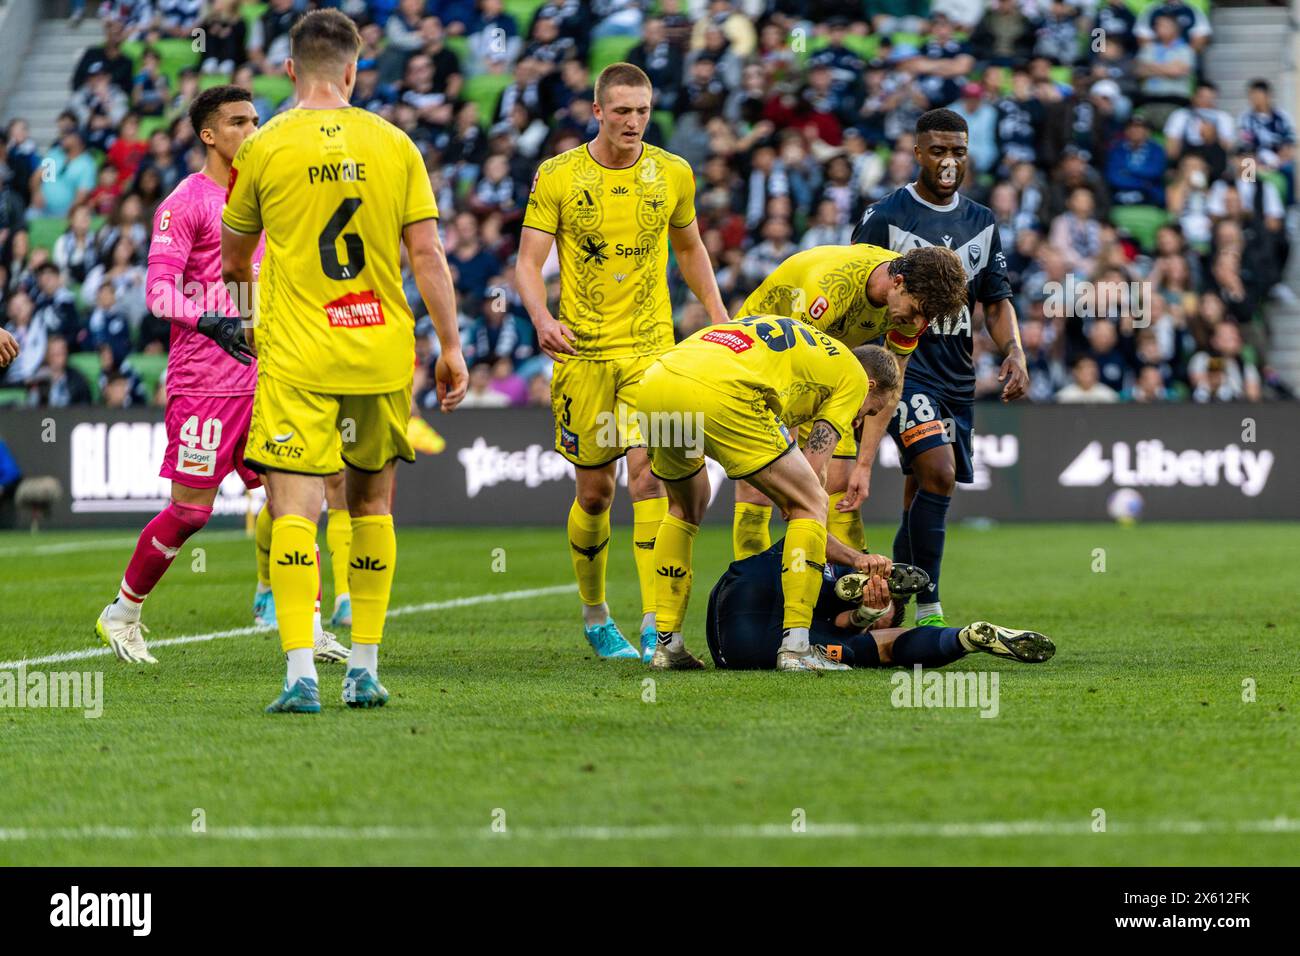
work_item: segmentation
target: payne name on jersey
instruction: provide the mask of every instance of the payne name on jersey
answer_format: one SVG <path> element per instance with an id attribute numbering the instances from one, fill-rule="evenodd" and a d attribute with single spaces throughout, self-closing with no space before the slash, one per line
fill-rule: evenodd
<path id="1" fill-rule="evenodd" d="M 366 182 L 366 165 L 363 161 L 359 163 L 351 160 L 345 160 L 334 163 L 325 163 L 308 166 L 308 179 L 309 185 L 330 182 Z"/>

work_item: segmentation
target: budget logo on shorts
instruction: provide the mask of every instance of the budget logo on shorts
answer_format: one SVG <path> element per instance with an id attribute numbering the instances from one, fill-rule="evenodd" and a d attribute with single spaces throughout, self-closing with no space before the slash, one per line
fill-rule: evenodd
<path id="1" fill-rule="evenodd" d="M 560 426 L 560 434 L 561 446 L 564 451 L 575 456 L 579 455 L 579 440 L 576 434 L 563 426 Z"/>
<path id="2" fill-rule="evenodd" d="M 367 290 L 362 292 L 348 294 L 325 304 L 325 312 L 330 325 L 334 327 L 352 328 L 385 325 L 381 302 L 372 290 Z"/>
<path id="3" fill-rule="evenodd" d="M 723 345 L 735 353 L 744 352 L 753 346 L 753 339 L 742 332 L 738 331 L 722 329 L 715 329 L 708 332 L 701 337 L 702 341 Z"/>
<path id="4" fill-rule="evenodd" d="M 210 477 L 215 474 L 217 455 L 216 449 L 207 449 L 184 447 L 179 447 L 178 452 L 177 470 L 181 473 L 201 477 Z"/>

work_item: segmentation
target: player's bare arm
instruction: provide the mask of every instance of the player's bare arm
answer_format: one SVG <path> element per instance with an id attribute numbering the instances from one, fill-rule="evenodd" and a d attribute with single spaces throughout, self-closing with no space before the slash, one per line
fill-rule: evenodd
<path id="1" fill-rule="evenodd" d="M 726 308 L 717 285 L 716 277 L 706 248 L 698 231 L 698 221 L 693 221 L 686 226 L 679 228 L 669 226 L 669 239 L 677 258 L 682 275 L 688 286 L 705 308 L 713 324 L 728 321 Z"/>
<path id="2" fill-rule="evenodd" d="M 228 289 L 239 290 L 252 290 L 254 277 L 252 259 L 260 239 L 260 234 L 247 234 L 235 231 L 223 224 L 221 231 L 222 280 Z M 244 328 L 244 339 L 255 352 L 254 331 L 252 327 L 252 296 L 248 294 L 232 294 L 231 298 L 239 307 Z"/>
<path id="3" fill-rule="evenodd" d="M 562 356 L 577 354 L 573 344 L 575 337 L 573 330 L 553 317 L 548 306 L 545 282 L 542 275 L 542 269 L 554 243 L 554 237 L 544 231 L 525 226 L 522 230 L 516 268 L 516 280 L 521 299 L 537 332 L 540 347 L 554 361 L 563 361 Z"/>
<path id="4" fill-rule="evenodd" d="M 1025 397 L 1029 386 L 1029 377 L 1024 353 L 1022 348 L 1016 314 L 1011 298 L 984 305 L 987 331 L 1003 357 L 998 380 L 1005 383 L 1001 396 L 1002 402 L 1009 402 Z"/>
<path id="5" fill-rule="evenodd" d="M 6 330 L 0 329 L 0 368 L 7 367 L 19 355 L 19 346 L 15 338 Z"/>
<path id="6" fill-rule="evenodd" d="M 848 480 L 843 497 L 836 505 L 836 510 L 846 512 L 856 509 L 868 498 L 872 469 L 879 447 L 901 395 L 901 388 L 893 393 L 892 400 L 885 402 L 880 413 L 864 418 L 858 446 L 858 456 Z M 899 381 L 901 382 L 910 356 L 895 356 L 899 370 Z"/>
<path id="7" fill-rule="evenodd" d="M 403 239 L 417 286 L 432 319 L 441 348 L 435 367 L 435 387 L 441 410 L 451 412 L 464 399 L 468 385 L 468 374 L 459 338 L 454 284 L 434 218 L 407 225 L 403 230 Z"/>

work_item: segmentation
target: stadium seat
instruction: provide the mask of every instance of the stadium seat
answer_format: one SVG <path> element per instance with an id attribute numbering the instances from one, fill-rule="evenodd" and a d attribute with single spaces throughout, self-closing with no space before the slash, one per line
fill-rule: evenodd
<path id="1" fill-rule="evenodd" d="M 593 76 L 597 76 L 605 67 L 613 63 L 625 60 L 629 52 L 641 42 L 639 36 L 614 36 L 600 38 L 592 43 L 589 54 L 589 67 Z"/>
<path id="2" fill-rule="evenodd" d="M 655 110 L 652 114 L 651 120 L 658 126 L 664 141 L 666 144 L 671 138 L 675 129 L 675 116 L 671 111 L 665 110 Z"/>
<path id="3" fill-rule="evenodd" d="M 466 70 L 470 66 L 471 60 L 469 41 L 467 37 L 461 36 L 446 36 L 444 39 L 444 45 L 454 53 L 459 59 L 462 70 Z"/>
<path id="4" fill-rule="evenodd" d="M 1049 69 L 1049 76 L 1053 82 L 1067 86 L 1072 86 L 1073 80 L 1073 73 L 1071 67 L 1067 66 L 1054 66 Z"/>
<path id="5" fill-rule="evenodd" d="M 22 388 L 0 388 L 0 407 L 14 406 L 24 404 L 26 397 L 26 390 Z"/>
<path id="6" fill-rule="evenodd" d="M 167 116 L 148 116 L 141 117 L 139 125 L 139 134 L 140 138 L 146 140 L 155 132 L 161 130 L 166 131 L 170 125 L 172 119 Z"/>
<path id="7" fill-rule="evenodd" d="M 251 37 L 254 26 L 266 11 L 269 6 L 263 2 L 261 3 L 245 3 L 241 5 L 240 10 L 241 16 L 245 22 L 248 35 Z"/>
<path id="8" fill-rule="evenodd" d="M 1169 213 L 1161 207 L 1146 205 L 1117 205 L 1112 208 L 1110 217 L 1113 225 L 1128 232 L 1139 244 L 1144 251 L 1151 251 L 1154 247 L 1155 237 L 1159 228 L 1169 220 Z"/>
<path id="9" fill-rule="evenodd" d="M 70 352 L 68 359 L 68 365 L 77 370 L 85 377 L 90 390 L 92 402 L 98 403 L 100 397 L 99 386 L 99 379 L 101 370 L 99 358 L 97 352 L 91 351 Z"/>
<path id="10" fill-rule="evenodd" d="M 480 123 L 485 126 L 490 126 L 493 120 L 497 102 L 502 92 L 512 81 L 512 76 L 508 74 L 481 74 L 466 78 L 463 89 L 463 97 L 467 100 L 475 102 L 478 106 Z"/>
<path id="11" fill-rule="evenodd" d="M 503 5 L 504 11 L 514 17 L 519 35 L 526 38 L 534 16 L 537 10 L 544 4 L 546 0 L 505 0 Z"/>
<path id="12" fill-rule="evenodd" d="M 168 357 L 165 353 L 154 354 L 138 353 L 132 353 L 127 358 L 124 364 L 129 365 L 130 369 L 140 380 L 147 394 L 152 397 L 166 368 Z"/>
<path id="13" fill-rule="evenodd" d="M 55 241 L 69 228 L 65 217 L 48 216 L 30 219 L 27 225 L 29 242 L 32 248 L 41 248 L 51 252 Z"/>
<path id="14" fill-rule="evenodd" d="M 192 40 L 187 38 L 160 39 L 153 45 L 159 54 L 161 61 L 160 68 L 162 73 L 168 77 L 174 92 L 179 74 L 184 68 L 197 68 L 200 58 L 199 53 L 194 49 Z"/>
<path id="15" fill-rule="evenodd" d="M 254 96 L 265 98 L 271 104 L 273 109 L 278 107 L 284 100 L 293 95 L 294 89 L 293 81 L 286 76 L 272 75 L 261 75 L 253 78 L 252 84 Z"/>
<path id="16" fill-rule="evenodd" d="M 923 44 L 925 39 L 921 34 L 900 31 L 896 32 L 891 35 L 891 42 L 895 47 L 908 46 L 918 50 Z"/>
<path id="17" fill-rule="evenodd" d="M 210 74 L 205 73 L 200 76 L 199 81 L 199 86 L 200 90 L 205 90 L 216 86 L 230 83 L 233 75 L 229 74 L 214 73 Z"/>
<path id="18" fill-rule="evenodd" d="M 123 41 L 120 46 L 121 52 L 131 60 L 133 69 L 133 74 L 138 71 L 142 55 L 145 45 L 144 41 Z"/>

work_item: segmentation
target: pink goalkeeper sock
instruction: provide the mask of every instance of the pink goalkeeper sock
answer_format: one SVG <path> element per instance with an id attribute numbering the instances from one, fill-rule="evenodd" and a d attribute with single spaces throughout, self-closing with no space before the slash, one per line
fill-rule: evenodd
<path id="1" fill-rule="evenodd" d="M 157 584 L 186 540 L 206 525 L 213 508 L 184 504 L 172 501 L 142 531 L 123 578 L 121 593 L 123 599 L 136 603 L 142 601 Z"/>

